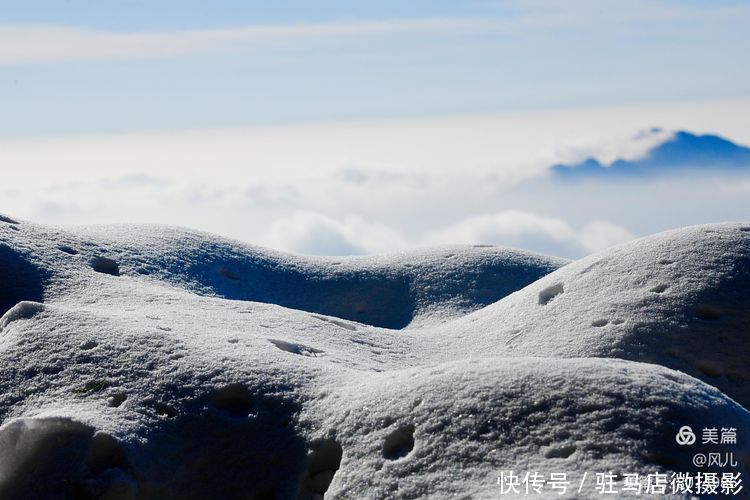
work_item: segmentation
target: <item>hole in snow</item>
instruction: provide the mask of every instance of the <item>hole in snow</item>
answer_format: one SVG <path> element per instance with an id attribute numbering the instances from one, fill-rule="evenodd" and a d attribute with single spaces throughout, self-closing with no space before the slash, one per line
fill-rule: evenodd
<path id="1" fill-rule="evenodd" d="M 706 304 L 699 304 L 694 307 L 695 316 L 702 320 L 707 320 L 714 321 L 720 319 L 722 314 L 720 309 L 714 306 Z"/>
<path id="2" fill-rule="evenodd" d="M 119 276 L 120 272 L 118 263 L 111 259 L 104 257 L 96 257 L 92 262 L 92 267 L 94 271 L 101 273 L 108 274 L 114 276 Z"/>
<path id="3" fill-rule="evenodd" d="M 624 323 L 626 321 L 622 319 L 616 319 L 612 321 L 613 326 L 614 325 L 619 325 Z"/>
<path id="4" fill-rule="evenodd" d="M 307 469 L 303 483 L 303 492 L 322 495 L 327 491 L 332 481 L 335 474 L 339 469 L 343 453 L 342 447 L 332 438 L 328 438 L 313 444 L 313 450 L 308 456 Z"/>
<path id="5" fill-rule="evenodd" d="M 239 418 L 246 417 L 250 414 L 252 403 L 250 395 L 246 388 L 240 384 L 232 384 L 216 391 L 212 399 L 212 403 L 216 408 L 234 418 Z"/>
<path id="6" fill-rule="evenodd" d="M 6 216 L 0 214 L 0 222 L 2 222 L 14 225 L 18 225 L 20 223 Z"/>
<path id="7" fill-rule="evenodd" d="M 268 339 L 272 344 L 281 350 L 287 352 L 294 354 L 313 357 L 317 357 L 317 354 L 323 353 L 324 351 L 300 344 L 287 342 L 282 340 L 272 339 Z"/>
<path id="8" fill-rule="evenodd" d="M 234 272 L 225 266 L 220 266 L 218 270 L 218 272 L 221 276 L 225 278 L 233 281 L 237 281 L 241 278 Z"/>
<path id="9" fill-rule="evenodd" d="M 610 323 L 609 322 L 607 319 L 600 319 L 593 321 L 592 324 L 593 327 L 603 327 Z"/>
<path id="10" fill-rule="evenodd" d="M 126 394 L 122 393 L 116 393 L 111 396 L 108 401 L 108 405 L 111 407 L 118 407 L 122 405 L 126 399 L 127 398 Z"/>
<path id="11" fill-rule="evenodd" d="M 545 458 L 562 458 L 564 459 L 570 457 L 576 450 L 576 445 L 566 445 L 564 446 L 555 447 L 548 449 L 545 453 Z"/>
<path id="12" fill-rule="evenodd" d="M 414 448 L 414 434 L 415 428 L 413 424 L 402 426 L 388 434 L 384 442 L 383 451 L 383 456 L 388 459 L 395 460 L 406 456 Z"/>
<path id="13" fill-rule="evenodd" d="M 80 349 L 85 350 L 89 350 L 94 348 L 98 346 L 97 342 L 93 341 L 92 339 L 81 344 Z"/>
<path id="14" fill-rule="evenodd" d="M 171 406 L 164 403 L 157 403 L 156 408 L 158 414 L 163 417 L 170 418 L 176 417 L 178 414 L 177 410 Z"/>
<path id="15" fill-rule="evenodd" d="M 745 232 L 750 232 L 750 226 L 746 226 L 744 227 L 740 227 L 739 230 Z"/>
<path id="16" fill-rule="evenodd" d="M 127 468 L 128 466 L 126 455 L 119 442 L 113 437 L 103 432 L 98 432 L 93 436 L 92 444 L 85 462 L 87 467 L 93 474 L 97 475 L 109 469 L 122 468 Z"/>
<path id="17" fill-rule="evenodd" d="M 70 246 L 62 245 L 63 246 L 58 246 L 58 250 L 67 254 L 72 255 L 77 255 L 78 251 Z"/>
<path id="18" fill-rule="evenodd" d="M 675 261 L 674 260 L 666 259 L 661 259 L 658 263 L 662 265 L 671 265 L 675 263 Z"/>
<path id="19" fill-rule="evenodd" d="M 650 289 L 649 291 L 655 293 L 662 293 L 667 290 L 669 286 L 665 284 L 660 284 Z"/>
<path id="20" fill-rule="evenodd" d="M 559 295 L 564 292 L 564 283 L 559 283 L 543 289 L 539 294 L 538 301 L 539 305 L 546 305 Z"/>

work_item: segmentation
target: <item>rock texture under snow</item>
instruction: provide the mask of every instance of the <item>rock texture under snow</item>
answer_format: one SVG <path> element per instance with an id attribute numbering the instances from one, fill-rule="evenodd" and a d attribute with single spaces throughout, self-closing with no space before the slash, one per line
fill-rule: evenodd
<path id="1" fill-rule="evenodd" d="M 750 225 L 722 224 L 687 228 L 644 238 L 574 262 L 498 247 L 446 247 L 382 257 L 306 258 L 286 255 L 195 232 L 154 226 L 60 228 L 37 225 L 1 216 L 0 229 L 0 498 L 242 498 L 259 499 L 368 498 L 499 498 L 499 471 L 566 471 L 573 482 L 587 473 L 697 472 L 691 457 L 673 438 L 682 425 L 737 428 L 737 471 L 747 473 L 750 391 Z M 592 485 L 565 498 L 598 497 Z"/>

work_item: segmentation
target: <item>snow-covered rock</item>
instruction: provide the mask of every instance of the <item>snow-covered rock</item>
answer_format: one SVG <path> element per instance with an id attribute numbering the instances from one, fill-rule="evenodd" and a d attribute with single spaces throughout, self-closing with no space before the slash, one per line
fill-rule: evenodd
<path id="1" fill-rule="evenodd" d="M 321 498 L 499 498 L 501 472 L 567 472 L 572 483 L 567 498 L 597 498 L 593 473 L 614 473 L 620 485 L 626 473 L 700 472 L 674 436 L 682 426 L 735 428 L 739 442 L 731 447 L 695 444 L 691 451 L 732 451 L 740 463 L 735 471 L 746 473 L 750 424 L 747 365 L 750 328 L 750 225 L 730 224 L 693 227 L 649 237 L 573 262 L 497 247 L 447 247 L 383 257 L 331 258 L 296 257 L 182 229 L 147 226 L 56 228 L 17 221 L 0 217 L 0 451 L 0 498 Z M 592 475 L 579 494 L 578 482 Z"/>
<path id="2" fill-rule="evenodd" d="M 568 265 L 494 304 L 445 326 L 438 336 L 451 352 L 475 355 L 491 350 L 493 355 L 514 356 L 596 357 L 618 358 L 654 363 L 685 372 L 717 387 L 746 407 L 750 407 L 750 245 L 750 224 L 713 224 L 679 229 L 640 239 L 582 259 Z"/>

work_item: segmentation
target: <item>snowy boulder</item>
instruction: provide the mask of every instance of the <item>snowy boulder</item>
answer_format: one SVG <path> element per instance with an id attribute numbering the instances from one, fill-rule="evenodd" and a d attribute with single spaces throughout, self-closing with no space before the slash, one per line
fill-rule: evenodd
<path id="1" fill-rule="evenodd" d="M 1 283 L 7 306 L 0 322 L 0 499 L 50 498 L 171 499 L 196 498 L 311 499 L 330 498 L 498 498 L 503 474 L 566 472 L 571 485 L 566 498 L 600 498 L 594 474 L 608 474 L 619 488 L 631 474 L 695 474 L 706 470 L 693 464 L 693 454 L 731 452 L 738 463 L 731 471 L 747 474 L 750 393 L 746 384 L 750 267 L 750 225 L 724 224 L 686 228 L 638 240 L 565 265 L 565 261 L 501 248 L 447 247 L 383 257 L 331 258 L 295 257 L 181 229 L 137 226 L 66 228 L 0 222 Z M 675 439 L 684 427 L 731 429 L 737 442 L 683 445 Z"/>
<path id="2" fill-rule="evenodd" d="M 323 258 L 295 256 L 248 245 L 199 232 L 160 226 L 93 226 L 68 230 L 24 223 L 19 231 L 1 233 L 0 245 L 0 277 L 7 276 L 18 289 L 4 290 L 0 296 L 0 304 L 7 304 L 5 311 L 20 300 L 40 300 L 46 275 L 59 276 L 67 283 L 77 281 L 86 286 L 82 279 L 90 270 L 107 275 L 122 275 L 153 280 L 203 295 L 274 304 L 389 328 L 396 328 L 445 320 L 488 305 L 566 264 L 566 260 L 508 248 L 479 246 L 455 246 L 376 257 Z M 34 268 L 21 266 L 24 255 L 32 251 L 39 263 Z"/>
<path id="3" fill-rule="evenodd" d="M 596 357 L 619 358 L 658 364 L 688 373 L 718 388 L 747 407 L 750 403 L 750 229 L 747 224 L 715 224 L 674 230 L 633 241 L 574 262 L 490 306 L 442 327 L 438 336 L 449 351 L 470 355 L 491 351 L 492 355 L 513 356 Z"/>

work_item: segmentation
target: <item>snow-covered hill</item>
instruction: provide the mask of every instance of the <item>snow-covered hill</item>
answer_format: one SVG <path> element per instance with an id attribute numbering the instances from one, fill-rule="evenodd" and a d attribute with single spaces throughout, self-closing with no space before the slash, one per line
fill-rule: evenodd
<path id="1" fill-rule="evenodd" d="M 321 498 L 499 498 L 501 472 L 566 472 L 573 485 L 565 498 L 598 497 L 594 472 L 613 472 L 621 486 L 625 473 L 697 472 L 691 453 L 732 450 L 740 463 L 735 470 L 747 474 L 750 392 L 747 368 L 750 322 L 750 224 L 722 224 L 681 229 L 638 240 L 574 262 L 496 247 L 447 247 L 383 257 L 300 258 L 182 229 L 147 226 L 56 228 L 17 221 L 0 217 L 0 445 L 0 498 Z M 689 452 L 674 441 L 676 432 L 684 425 L 735 428 L 740 439 L 732 447 L 696 444 Z M 591 477 L 579 494 L 576 489 L 587 472 Z"/>

